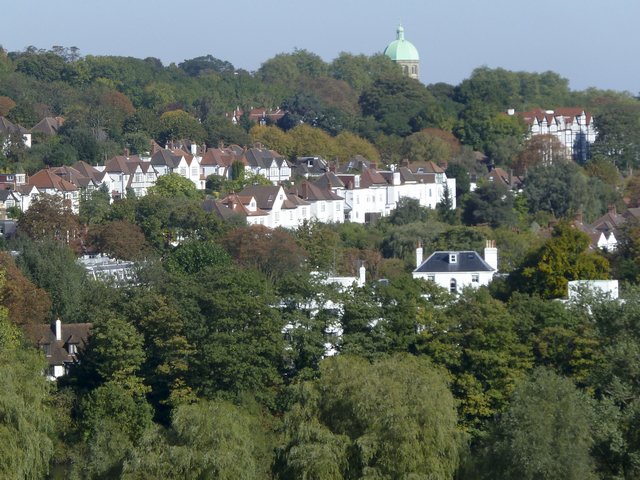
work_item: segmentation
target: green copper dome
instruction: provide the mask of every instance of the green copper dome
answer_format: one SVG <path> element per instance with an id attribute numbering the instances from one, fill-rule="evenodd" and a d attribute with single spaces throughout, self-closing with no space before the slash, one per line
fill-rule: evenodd
<path id="1" fill-rule="evenodd" d="M 419 61 L 419 55 L 415 46 L 404 38 L 404 30 L 402 26 L 398 26 L 397 31 L 397 39 L 389 44 L 384 51 L 384 54 L 396 62 L 401 61 Z"/>

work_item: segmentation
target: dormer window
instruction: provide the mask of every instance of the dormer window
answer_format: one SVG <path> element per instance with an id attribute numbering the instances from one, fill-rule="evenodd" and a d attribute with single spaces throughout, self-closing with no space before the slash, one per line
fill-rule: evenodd
<path id="1" fill-rule="evenodd" d="M 77 344 L 73 343 L 69 343 L 67 346 L 67 348 L 69 355 L 73 355 L 77 354 Z"/>
<path id="2" fill-rule="evenodd" d="M 46 344 L 41 344 L 41 348 L 45 355 L 45 356 L 50 357 L 51 355 L 51 345 L 48 343 L 44 343 Z"/>
<path id="3" fill-rule="evenodd" d="M 452 264 L 457 264 L 458 257 L 457 253 L 450 253 L 449 256 L 449 263 Z"/>

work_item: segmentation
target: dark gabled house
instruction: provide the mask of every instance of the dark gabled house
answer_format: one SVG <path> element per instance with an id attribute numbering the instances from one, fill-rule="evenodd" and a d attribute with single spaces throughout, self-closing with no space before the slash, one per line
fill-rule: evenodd
<path id="1" fill-rule="evenodd" d="M 61 127 L 64 123 L 64 117 L 45 117 L 39 122 L 31 128 L 31 133 L 34 134 L 39 133 L 48 136 L 52 136 L 56 135 Z"/>
<path id="2" fill-rule="evenodd" d="M 43 352 L 48 364 L 48 368 L 46 374 L 49 379 L 54 380 L 68 373 L 71 368 L 78 363 L 78 352 L 86 346 L 89 337 L 92 324 L 88 323 L 64 324 L 58 319 L 50 325 L 43 324 L 27 326 L 27 336 L 35 346 Z"/>

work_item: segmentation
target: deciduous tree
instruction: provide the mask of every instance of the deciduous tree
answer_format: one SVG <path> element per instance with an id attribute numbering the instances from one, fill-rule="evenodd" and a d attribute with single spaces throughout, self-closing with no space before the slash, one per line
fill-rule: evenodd
<path id="1" fill-rule="evenodd" d="M 480 452 L 482 466 L 480 475 L 469 474 L 469 478 L 538 479 L 595 479 L 594 464 L 590 451 L 593 441 L 590 424 L 593 418 L 593 409 L 587 396 L 577 390 L 571 381 L 543 368 L 534 371 L 530 379 L 519 383 L 509 407 L 497 423 L 496 427 L 489 438 L 487 451 Z"/>
<path id="2" fill-rule="evenodd" d="M 285 443 L 280 451 L 280 462 L 283 478 L 419 478 L 427 472 L 430 478 L 439 479 L 451 478 L 457 468 L 462 439 L 457 429 L 454 402 L 442 372 L 423 359 L 404 355 L 397 355 L 372 364 L 356 357 L 340 356 L 327 359 L 321 364 L 321 376 L 315 384 L 301 386 L 298 390 L 298 401 L 285 419 Z"/>

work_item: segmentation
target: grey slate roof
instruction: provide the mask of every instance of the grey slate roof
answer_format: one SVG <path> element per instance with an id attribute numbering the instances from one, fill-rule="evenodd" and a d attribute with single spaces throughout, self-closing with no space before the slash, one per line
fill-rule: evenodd
<path id="1" fill-rule="evenodd" d="M 237 195 L 242 196 L 252 196 L 256 199 L 257 207 L 263 210 L 270 210 L 272 209 L 278 194 L 281 189 L 281 186 L 251 185 L 246 187 Z"/>
<path id="2" fill-rule="evenodd" d="M 340 188 L 344 188 L 346 186 L 339 177 L 335 173 L 331 172 L 327 172 L 316 180 L 314 183 L 314 185 L 322 189 Z"/>
<path id="3" fill-rule="evenodd" d="M 261 148 L 250 148 L 243 154 L 249 166 L 267 169 L 271 167 L 273 161 L 279 168 L 285 165 L 290 165 L 290 163 L 283 157 L 275 151 Z"/>
<path id="4" fill-rule="evenodd" d="M 436 251 L 423 262 L 414 272 L 431 273 L 460 272 L 469 272 L 494 271 L 494 269 L 483 260 L 477 252 L 473 251 Z M 457 254 L 457 263 L 449 263 L 450 254 Z"/>
<path id="5" fill-rule="evenodd" d="M 162 149 L 162 150 L 155 152 L 152 156 L 150 161 L 152 165 L 159 165 L 157 166 L 165 165 L 170 168 L 176 168 L 179 164 L 182 157 L 167 149 Z"/>

